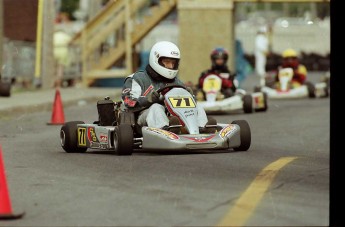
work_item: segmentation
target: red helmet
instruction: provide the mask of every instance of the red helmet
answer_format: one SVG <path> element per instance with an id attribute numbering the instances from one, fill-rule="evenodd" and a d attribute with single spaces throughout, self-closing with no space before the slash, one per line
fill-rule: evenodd
<path id="1" fill-rule="evenodd" d="M 214 64 L 215 59 L 222 58 L 224 59 L 224 65 L 228 59 L 229 54 L 228 54 L 227 50 L 221 47 L 218 47 L 213 50 L 212 51 L 210 55 L 212 63 Z"/>

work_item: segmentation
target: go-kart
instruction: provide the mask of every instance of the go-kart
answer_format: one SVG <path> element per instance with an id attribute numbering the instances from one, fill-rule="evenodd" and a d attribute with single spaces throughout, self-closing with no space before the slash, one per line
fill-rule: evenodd
<path id="1" fill-rule="evenodd" d="M 269 98 L 275 99 L 298 98 L 314 98 L 327 97 L 329 96 L 328 87 L 327 83 L 323 82 L 315 83 L 308 81 L 301 85 L 296 87 L 292 86 L 293 68 L 283 68 L 278 71 L 278 84 L 274 80 L 266 81 L 265 86 L 254 86 L 254 92 L 262 91 L 266 93 Z"/>
<path id="2" fill-rule="evenodd" d="M 198 101 L 198 105 L 202 106 L 208 114 L 215 113 L 224 113 L 239 112 L 250 113 L 262 111 L 266 111 L 268 107 L 267 99 L 267 95 L 263 92 L 260 91 L 249 94 L 244 89 L 237 88 L 235 92 L 232 96 L 225 98 L 223 93 L 221 93 L 222 81 L 220 77 L 214 74 L 210 74 L 205 77 L 203 84 L 202 91 L 199 91 L 199 94 L 197 94 Z"/>
<path id="3" fill-rule="evenodd" d="M 161 101 L 165 104 L 168 111 L 179 118 L 181 125 L 168 127 L 181 127 L 181 134 L 176 134 L 170 131 L 152 127 L 140 126 L 137 123 L 137 113 L 124 108 L 121 101 L 117 102 L 112 101 L 107 97 L 103 100 L 97 102 L 98 115 L 99 119 L 91 124 L 80 121 L 73 121 L 67 122 L 60 128 L 60 139 L 61 145 L 65 152 L 70 153 L 80 153 L 85 152 L 89 149 L 108 150 L 117 155 L 132 155 L 134 149 L 151 150 L 174 150 L 178 151 L 183 150 L 224 150 L 247 151 L 251 144 L 251 132 L 249 124 L 246 120 L 235 120 L 230 123 L 219 123 L 199 128 L 197 118 L 197 103 L 193 96 L 182 85 L 169 85 L 157 90 L 161 97 Z M 213 133 L 205 133 L 205 128 L 214 128 Z"/>

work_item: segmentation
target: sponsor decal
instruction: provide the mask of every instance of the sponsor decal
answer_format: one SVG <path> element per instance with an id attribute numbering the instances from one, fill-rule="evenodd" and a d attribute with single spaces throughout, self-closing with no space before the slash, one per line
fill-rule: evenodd
<path id="1" fill-rule="evenodd" d="M 214 75 L 206 77 L 203 83 L 203 89 L 205 92 L 218 91 L 221 89 L 222 82 L 220 78 L 217 76 Z"/>
<path id="2" fill-rule="evenodd" d="M 285 94 L 290 93 L 290 89 L 284 91 L 284 90 L 279 89 L 275 90 L 278 92 L 276 93 L 284 93 Z"/>
<path id="3" fill-rule="evenodd" d="M 150 85 L 147 89 L 143 94 L 143 96 L 146 96 L 152 89 L 153 91 L 154 86 L 153 88 L 153 85 Z"/>
<path id="4" fill-rule="evenodd" d="M 264 106 L 264 98 L 263 94 L 259 94 L 261 95 L 254 97 L 255 102 L 258 108 L 264 108 L 265 104 Z"/>
<path id="5" fill-rule="evenodd" d="M 179 53 L 176 51 L 171 51 L 171 55 L 175 56 L 179 56 Z"/>
<path id="6" fill-rule="evenodd" d="M 175 134 L 171 132 L 161 129 L 157 128 L 146 127 L 145 129 L 148 131 L 150 131 L 158 134 L 163 135 L 172 140 L 175 140 L 180 138 Z"/>
<path id="7" fill-rule="evenodd" d="M 98 142 L 98 140 L 95 132 L 95 128 L 93 127 L 89 127 L 88 130 L 88 134 L 87 132 L 88 139 L 90 142 L 90 143 L 94 142 Z"/>
<path id="8" fill-rule="evenodd" d="M 206 136 L 208 137 L 203 136 L 195 137 L 182 136 L 183 138 L 191 140 L 195 142 L 200 142 L 200 143 L 209 141 L 210 140 L 215 137 L 215 133 L 214 135 Z"/>
<path id="9" fill-rule="evenodd" d="M 100 144 L 100 149 L 108 149 L 108 144 Z"/>
<path id="10" fill-rule="evenodd" d="M 86 128 L 79 128 L 78 126 L 78 145 L 81 146 L 86 146 Z"/>
<path id="11" fill-rule="evenodd" d="M 96 142 L 91 142 L 90 144 L 90 148 L 101 148 L 100 143 Z"/>
<path id="12" fill-rule="evenodd" d="M 104 143 L 108 142 L 108 135 L 101 133 L 100 136 L 100 142 L 102 143 L 103 142 Z"/>
<path id="13" fill-rule="evenodd" d="M 192 110 L 188 110 L 183 112 L 183 113 L 186 118 L 189 117 L 195 116 L 196 114 L 193 108 Z"/>
<path id="14" fill-rule="evenodd" d="M 223 138 L 234 132 L 236 129 L 237 128 L 233 125 L 229 125 L 227 126 L 220 131 L 220 136 Z"/>
<path id="15" fill-rule="evenodd" d="M 125 88 L 122 92 L 123 94 L 128 93 L 130 93 L 131 89 L 129 88 Z"/>

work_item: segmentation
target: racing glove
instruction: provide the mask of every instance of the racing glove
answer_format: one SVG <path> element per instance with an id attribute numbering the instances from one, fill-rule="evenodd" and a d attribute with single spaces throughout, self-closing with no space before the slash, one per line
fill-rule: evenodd
<path id="1" fill-rule="evenodd" d="M 226 79 L 222 79 L 222 87 L 225 88 L 232 88 L 233 86 L 233 82 L 230 80 Z"/>
<path id="2" fill-rule="evenodd" d="M 292 80 L 295 81 L 300 82 L 298 83 L 303 84 L 305 81 L 306 76 L 305 75 L 300 73 L 296 70 L 295 69 L 294 74 Z"/>
<path id="3" fill-rule="evenodd" d="M 186 87 L 186 89 L 193 97 L 194 95 L 194 93 L 192 88 L 190 87 Z"/>
<path id="4" fill-rule="evenodd" d="M 158 103 L 159 101 L 160 96 L 158 92 L 154 90 L 150 92 L 146 97 L 148 102 L 151 103 Z"/>

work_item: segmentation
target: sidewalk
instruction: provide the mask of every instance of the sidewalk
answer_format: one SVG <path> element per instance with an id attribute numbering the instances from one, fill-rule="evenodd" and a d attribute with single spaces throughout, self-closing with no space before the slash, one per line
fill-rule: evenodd
<path id="1" fill-rule="evenodd" d="M 0 117 L 7 115 L 15 114 L 17 112 L 33 112 L 45 110 L 51 110 L 53 106 L 55 98 L 56 89 L 52 88 L 53 89 L 39 89 L 32 91 L 26 91 L 13 93 L 12 91 L 10 97 L 0 97 Z M 96 106 L 96 101 L 104 99 L 104 97 L 109 96 L 111 100 L 117 101 L 121 100 L 121 88 L 110 88 L 88 87 L 70 87 L 66 88 L 60 88 L 61 99 L 64 107 L 81 104 L 87 102 L 95 102 Z"/>

